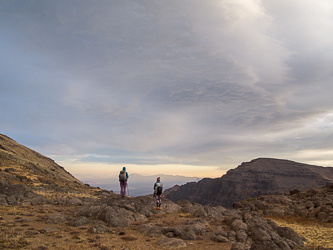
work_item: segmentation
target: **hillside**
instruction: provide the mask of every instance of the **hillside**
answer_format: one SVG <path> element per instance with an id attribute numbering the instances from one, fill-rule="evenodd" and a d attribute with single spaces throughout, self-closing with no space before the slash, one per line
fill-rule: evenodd
<path id="1" fill-rule="evenodd" d="M 3 185 L 6 183 L 17 184 L 23 184 L 25 188 L 32 189 L 38 189 L 47 191 L 56 189 L 66 191 L 85 188 L 84 184 L 73 176 L 62 167 L 57 164 L 51 159 L 42 155 L 41 154 L 22 145 L 16 142 L 10 138 L 0 133 L 0 184 Z"/>
<path id="2" fill-rule="evenodd" d="M 188 183 L 179 187 L 176 191 L 168 192 L 166 197 L 175 202 L 182 199 L 185 199 L 205 205 L 221 205 L 230 208 L 234 202 L 263 195 L 272 194 L 282 194 L 291 190 L 296 189 L 305 190 L 313 188 L 317 188 L 333 182 L 333 167 L 323 167 L 294 162 L 293 161 L 267 158 L 259 158 L 248 162 L 243 163 L 235 169 L 230 170 L 220 178 L 212 179 L 206 178 L 196 183 Z"/>

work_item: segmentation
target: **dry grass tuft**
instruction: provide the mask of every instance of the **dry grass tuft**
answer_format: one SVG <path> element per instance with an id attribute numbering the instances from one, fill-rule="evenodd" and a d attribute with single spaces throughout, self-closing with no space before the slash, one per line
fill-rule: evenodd
<path id="1" fill-rule="evenodd" d="M 194 216 L 190 213 L 180 213 L 179 216 L 185 218 L 193 218 Z"/>
<path id="2" fill-rule="evenodd" d="M 43 196 L 48 199 L 53 200 L 61 198 L 69 199 L 70 198 L 95 198 L 97 197 L 89 193 L 81 192 L 71 192 L 63 193 L 57 192 L 53 190 L 34 190 L 35 193 Z"/>
<path id="3" fill-rule="evenodd" d="M 22 247 L 26 246 L 30 244 L 25 238 L 16 231 L 14 229 L 8 228 L 10 229 L 1 229 L 0 234 L 0 248 L 18 249 Z"/>

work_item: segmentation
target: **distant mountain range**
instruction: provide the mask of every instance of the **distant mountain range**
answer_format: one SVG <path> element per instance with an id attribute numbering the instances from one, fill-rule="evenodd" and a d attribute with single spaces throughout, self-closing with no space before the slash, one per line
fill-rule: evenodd
<path id="1" fill-rule="evenodd" d="M 147 195 L 149 194 L 153 194 L 153 186 L 156 181 L 157 177 L 161 177 L 161 182 L 163 183 L 164 189 L 168 189 L 176 185 L 180 185 L 184 184 L 188 182 L 196 182 L 200 180 L 200 178 L 194 177 L 189 177 L 174 175 L 163 175 L 165 174 L 147 176 L 134 173 L 133 174 L 129 173 L 128 186 L 129 195 L 134 197 L 139 196 Z M 114 176 L 107 178 L 102 178 L 97 176 L 95 177 L 91 177 L 77 175 L 77 177 L 83 182 L 95 187 L 99 187 L 103 189 L 110 190 L 116 193 L 119 193 L 119 188 L 120 190 L 118 176 Z"/>
<path id="2" fill-rule="evenodd" d="M 176 186 L 165 192 L 166 197 L 175 202 L 182 199 L 186 199 L 204 205 L 221 205 L 227 208 L 231 208 L 234 202 L 263 195 L 276 194 L 281 194 L 297 189 L 302 190 L 306 190 L 314 188 L 318 188 L 333 182 L 333 167 L 323 167 L 294 162 L 293 161 L 268 158 L 259 158 L 248 162 L 243 163 L 235 169 L 231 169 L 223 176 L 215 179 L 205 178 L 197 182 L 188 183 L 180 186 Z"/>

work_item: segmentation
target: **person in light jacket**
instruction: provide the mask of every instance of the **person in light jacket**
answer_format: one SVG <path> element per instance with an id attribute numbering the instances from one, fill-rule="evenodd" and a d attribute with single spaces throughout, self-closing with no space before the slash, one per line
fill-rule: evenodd
<path id="1" fill-rule="evenodd" d="M 163 196 L 163 183 L 161 183 L 160 178 L 161 177 L 158 177 L 156 183 L 154 185 L 154 195 L 156 199 L 156 209 L 161 209 L 161 199 Z"/>

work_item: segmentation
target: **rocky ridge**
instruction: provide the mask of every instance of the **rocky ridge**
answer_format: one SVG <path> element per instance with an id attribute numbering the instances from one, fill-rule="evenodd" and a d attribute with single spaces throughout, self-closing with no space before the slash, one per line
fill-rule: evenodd
<path id="1" fill-rule="evenodd" d="M 275 195 L 259 196 L 254 199 L 250 199 L 239 202 L 235 202 L 233 206 L 235 208 L 244 211 L 254 211 L 261 212 L 264 216 L 279 217 L 289 217 L 296 216 L 313 220 L 323 223 L 333 223 L 333 183 L 332 183 L 320 188 L 308 190 L 307 191 L 293 190 L 283 195 Z"/>
<path id="2" fill-rule="evenodd" d="M 320 187 L 333 182 L 333 167 L 323 167 L 294 162 L 293 161 L 267 158 L 259 158 L 248 162 L 243 163 L 235 169 L 229 170 L 226 174 L 219 178 L 214 179 L 206 178 L 198 182 L 193 182 L 182 185 L 175 190 L 168 193 L 166 197 L 175 202 L 182 199 L 185 199 L 205 205 L 221 205 L 230 209 L 234 202 L 269 194 L 282 194 L 294 189 L 305 190 Z"/>

